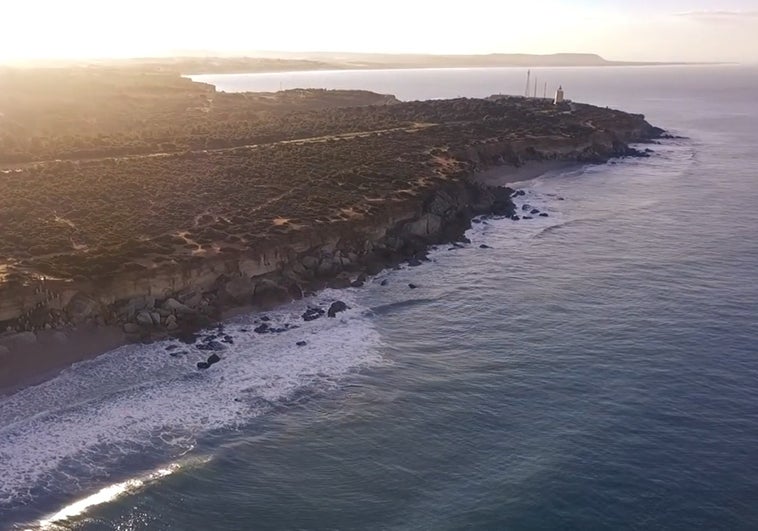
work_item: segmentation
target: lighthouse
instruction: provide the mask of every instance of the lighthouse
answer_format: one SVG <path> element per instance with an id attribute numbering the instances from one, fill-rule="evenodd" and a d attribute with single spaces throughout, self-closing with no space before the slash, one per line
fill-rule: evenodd
<path id="1" fill-rule="evenodd" d="M 564 92 L 562 88 L 562 86 L 559 86 L 556 92 L 554 100 L 554 104 L 556 105 L 562 103 L 564 100 Z"/>

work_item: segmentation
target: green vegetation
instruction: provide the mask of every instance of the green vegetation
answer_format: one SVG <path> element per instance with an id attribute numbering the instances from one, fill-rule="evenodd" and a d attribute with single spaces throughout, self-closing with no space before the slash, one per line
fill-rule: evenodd
<path id="1" fill-rule="evenodd" d="M 93 68 L 89 69 L 0 70 L 0 164 L 60 159 L 79 159 L 236 146 L 299 137 L 310 127 L 315 134 L 329 134 L 336 129 L 327 125 L 314 128 L 308 125 L 307 111 L 331 108 L 396 103 L 395 97 L 363 91 L 292 90 L 275 93 L 231 94 L 216 92 L 213 86 L 193 82 L 176 74 L 156 71 Z M 305 125 L 301 125 L 299 115 L 293 114 L 288 123 L 276 121 L 278 115 L 298 111 L 305 115 Z"/>
<path id="2" fill-rule="evenodd" d="M 2 78 L 5 90 L 0 93 L 0 156 L 5 161 L 47 161 L 34 164 L 11 165 L 0 176 L 0 260 L 10 273 L 43 274 L 59 278 L 108 276 L 117 271 L 145 269 L 166 262 L 191 262 L 208 256 L 259 248 L 283 238 L 300 238 L 328 224 L 362 223 L 419 198 L 437 183 L 483 164 L 517 163 L 520 155 L 507 146 L 526 141 L 533 145 L 553 141 L 585 141 L 605 123 L 622 128 L 626 119 L 633 126 L 632 115 L 581 105 L 571 114 L 544 101 L 519 98 L 464 99 L 399 103 L 394 98 L 360 91 L 288 91 L 272 94 L 219 94 L 210 87 L 169 74 L 95 70 L 91 72 L 74 71 L 12 72 Z M 474 162 L 462 153 L 486 144 L 500 145 L 496 150 L 478 149 Z"/>

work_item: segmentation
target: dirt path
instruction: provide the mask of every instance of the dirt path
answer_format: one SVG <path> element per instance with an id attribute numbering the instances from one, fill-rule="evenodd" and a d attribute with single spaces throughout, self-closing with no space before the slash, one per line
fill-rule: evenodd
<path id="1" fill-rule="evenodd" d="M 331 140 L 342 140 L 365 137 L 377 134 L 384 134 L 394 132 L 414 132 L 439 125 L 434 123 L 414 123 L 413 125 L 375 130 L 352 132 L 333 135 L 329 135 L 291 139 L 259 144 L 247 144 L 230 147 L 197 150 L 164 152 L 157 152 L 144 154 L 73 159 L 57 159 L 11 164 L 0 164 L 0 173 L 11 173 L 25 169 L 63 161 L 78 162 L 89 162 L 109 160 L 132 160 L 156 157 L 168 157 L 183 153 L 217 153 L 243 149 L 252 149 L 269 146 L 289 144 L 304 144 L 325 142 Z"/>

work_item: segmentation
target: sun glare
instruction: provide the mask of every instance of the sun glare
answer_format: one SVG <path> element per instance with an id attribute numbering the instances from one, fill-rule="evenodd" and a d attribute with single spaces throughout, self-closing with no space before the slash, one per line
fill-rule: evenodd
<path id="1" fill-rule="evenodd" d="M 85 0 L 34 0 L 3 5 L 3 30 L 0 34 L 0 61 L 53 58 L 131 57 L 178 55 L 251 55 L 258 51 L 321 51 L 452 54 L 592 52 L 617 60 L 750 60 L 749 50 L 758 49 L 758 19 L 753 12 L 736 11 L 716 17 L 705 12 L 681 13 L 664 4 L 659 8 L 634 4 L 621 6 L 608 3 L 536 1 L 523 4 L 511 2 L 495 3 L 484 0 L 468 0 L 465 10 L 451 0 L 435 2 L 388 0 L 368 13 L 365 6 L 354 1 L 334 0 L 311 1 L 297 0 L 286 3 L 244 3 L 233 0 L 219 0 L 211 6 L 204 2 L 171 0 L 157 1 L 135 0 L 127 4 Z"/>

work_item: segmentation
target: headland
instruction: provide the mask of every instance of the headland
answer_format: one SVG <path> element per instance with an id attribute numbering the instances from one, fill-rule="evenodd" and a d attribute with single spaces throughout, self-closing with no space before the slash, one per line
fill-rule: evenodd
<path id="1" fill-rule="evenodd" d="M 226 94 L 171 73 L 140 72 L 106 69 L 14 71 L 3 83 L 12 89 L 0 96 L 0 160 L 4 164 L 0 182 L 0 388 L 6 392 L 37 381 L 70 364 L 127 342 L 147 342 L 173 336 L 192 343 L 196 332 L 241 309 L 268 308 L 327 287 L 361 286 L 368 276 L 405 261 L 421 262 L 430 245 L 461 240 L 474 215 L 515 216 L 511 188 L 489 185 L 479 177 L 494 169 L 522 168 L 534 163 L 602 163 L 613 157 L 646 155 L 629 146 L 664 134 L 639 115 L 577 103 L 510 97 L 399 102 L 395 97 L 362 91 L 297 90 L 262 94 Z M 320 318 L 328 308 L 315 308 L 305 318 Z M 50 75 L 58 82 L 34 91 Z M 266 327 L 254 333 L 278 333 Z"/>

